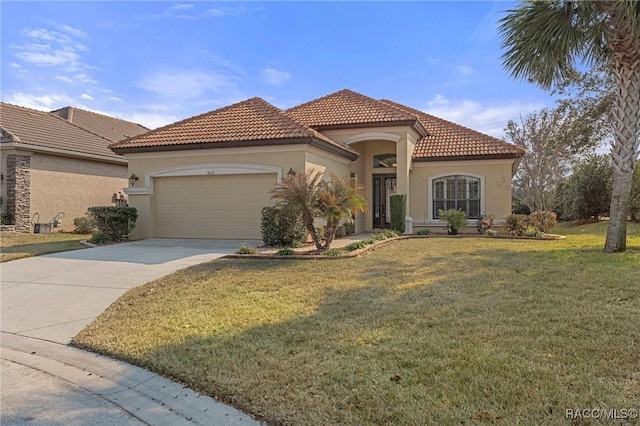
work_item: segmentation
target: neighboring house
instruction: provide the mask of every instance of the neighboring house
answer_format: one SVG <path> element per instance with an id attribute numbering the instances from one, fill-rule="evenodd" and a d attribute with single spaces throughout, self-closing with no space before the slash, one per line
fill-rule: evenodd
<path id="1" fill-rule="evenodd" d="M 57 110 L 51 111 L 51 114 L 57 115 L 78 126 L 116 142 L 148 132 L 150 130 L 142 125 L 105 115 L 68 106 Z"/>
<path id="2" fill-rule="evenodd" d="M 390 218 L 389 196 L 394 193 L 407 193 L 407 213 L 415 228 L 443 226 L 438 209 L 458 208 L 467 212 L 468 218 L 475 219 L 486 213 L 502 219 L 511 213 L 511 179 L 523 150 L 505 142 L 390 101 L 373 99 L 349 90 L 343 90 L 284 111 L 259 98 L 254 98 L 166 126 L 112 145 L 111 150 L 128 158 L 130 172 L 140 179 L 126 190 L 130 204 L 138 209 L 139 217 L 134 237 L 204 238 L 260 239 L 261 207 L 272 204 L 271 191 L 285 173 L 313 170 L 351 177 L 354 183 L 363 186 L 369 209 L 355 218 L 357 232 L 389 227 Z"/>
<path id="3" fill-rule="evenodd" d="M 127 184 L 127 159 L 110 151 L 108 145 L 124 138 L 119 136 L 124 129 L 138 128 L 137 134 L 148 131 L 145 127 L 76 109 L 64 108 L 78 117 L 94 117 L 83 119 L 82 126 L 52 113 L 34 110 L 5 103 L 0 103 L 0 113 L 1 141 L 0 145 L 1 155 L 0 169 L 1 174 L 2 213 L 10 216 L 14 219 L 17 231 L 27 232 L 32 231 L 31 221 L 47 223 L 56 218 L 61 219 L 63 229 L 73 230 L 73 219 L 85 215 L 88 207 L 99 205 L 111 205 L 113 193 L 121 192 Z M 96 131 L 103 131 L 106 135 L 99 135 Z M 92 127 L 95 131 L 88 130 L 85 126 Z"/>

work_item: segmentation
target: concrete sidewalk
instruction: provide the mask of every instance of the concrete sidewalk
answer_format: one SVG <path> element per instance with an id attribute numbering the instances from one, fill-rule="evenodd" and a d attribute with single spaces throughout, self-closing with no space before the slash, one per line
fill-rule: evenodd
<path id="1" fill-rule="evenodd" d="M 189 266 L 209 261 L 234 252 L 242 242 L 233 240 L 174 240 L 153 239 L 23 259 L 0 264 L 2 316 L 0 341 L 2 410 L 0 421 L 1 425 L 111 425 L 134 424 L 169 425 L 191 424 L 216 425 L 255 425 L 260 424 L 241 412 L 148 371 L 112 359 L 67 346 L 71 339 L 127 290 Z"/>

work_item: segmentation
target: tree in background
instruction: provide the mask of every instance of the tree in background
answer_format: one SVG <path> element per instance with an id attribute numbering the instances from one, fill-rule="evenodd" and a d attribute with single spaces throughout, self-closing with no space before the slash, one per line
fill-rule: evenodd
<path id="1" fill-rule="evenodd" d="M 573 172 L 563 187 L 563 213 L 566 218 L 577 219 L 593 219 L 597 220 L 600 216 L 608 214 L 610 205 L 613 170 L 610 157 L 602 155 L 592 155 L 577 163 L 573 168 Z"/>
<path id="2" fill-rule="evenodd" d="M 626 251 L 627 219 L 630 205 L 633 171 L 638 157 L 640 141 L 640 2 L 626 0 L 604 1 L 577 1 L 557 0 L 544 2 L 528 1 L 522 3 L 501 20 L 500 30 L 506 51 L 503 57 L 504 65 L 516 79 L 523 77 L 547 89 L 567 79 L 577 76 L 576 66 L 584 62 L 593 69 L 601 67 L 615 82 L 615 93 L 613 101 L 614 139 L 611 155 L 613 162 L 614 174 L 610 207 L 610 218 L 605 245 L 605 252 Z"/>
<path id="3" fill-rule="evenodd" d="M 514 177 L 514 197 L 532 211 L 553 211 L 558 204 L 557 191 L 558 185 L 566 176 L 569 170 L 574 150 L 571 144 L 565 143 L 568 130 L 571 126 L 572 116 L 567 114 L 564 110 L 559 108 L 552 110 L 544 109 L 536 113 L 532 113 L 521 119 L 519 123 L 510 120 L 505 130 L 506 138 L 516 145 L 525 149 L 526 153 L 522 159 Z"/>
<path id="4" fill-rule="evenodd" d="M 629 214 L 634 221 L 640 222 L 640 161 L 637 162 L 635 170 L 632 183 L 632 193 L 631 197 Z"/>

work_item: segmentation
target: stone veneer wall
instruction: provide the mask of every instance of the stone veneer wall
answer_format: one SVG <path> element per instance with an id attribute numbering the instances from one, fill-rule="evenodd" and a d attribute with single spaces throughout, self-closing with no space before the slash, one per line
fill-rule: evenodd
<path id="1" fill-rule="evenodd" d="M 7 213 L 14 218 L 15 228 L 16 232 L 30 232 L 30 179 L 31 157 L 28 155 L 11 154 L 7 156 Z"/>

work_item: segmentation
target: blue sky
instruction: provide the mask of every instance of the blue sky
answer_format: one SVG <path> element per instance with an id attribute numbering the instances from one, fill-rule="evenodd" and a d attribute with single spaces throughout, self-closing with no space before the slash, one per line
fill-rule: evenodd
<path id="1" fill-rule="evenodd" d="M 507 121 L 554 103 L 550 95 L 533 85 L 512 80 L 502 67 L 497 21 L 515 3 L 507 2 L 284 2 L 23 2 L 1 1 L 1 95 L 3 101 L 42 110 L 51 110 L 70 105 L 138 122 L 152 128 L 252 97 L 258 96 L 283 109 L 346 88 L 377 98 L 390 99 L 499 137 Z"/>

